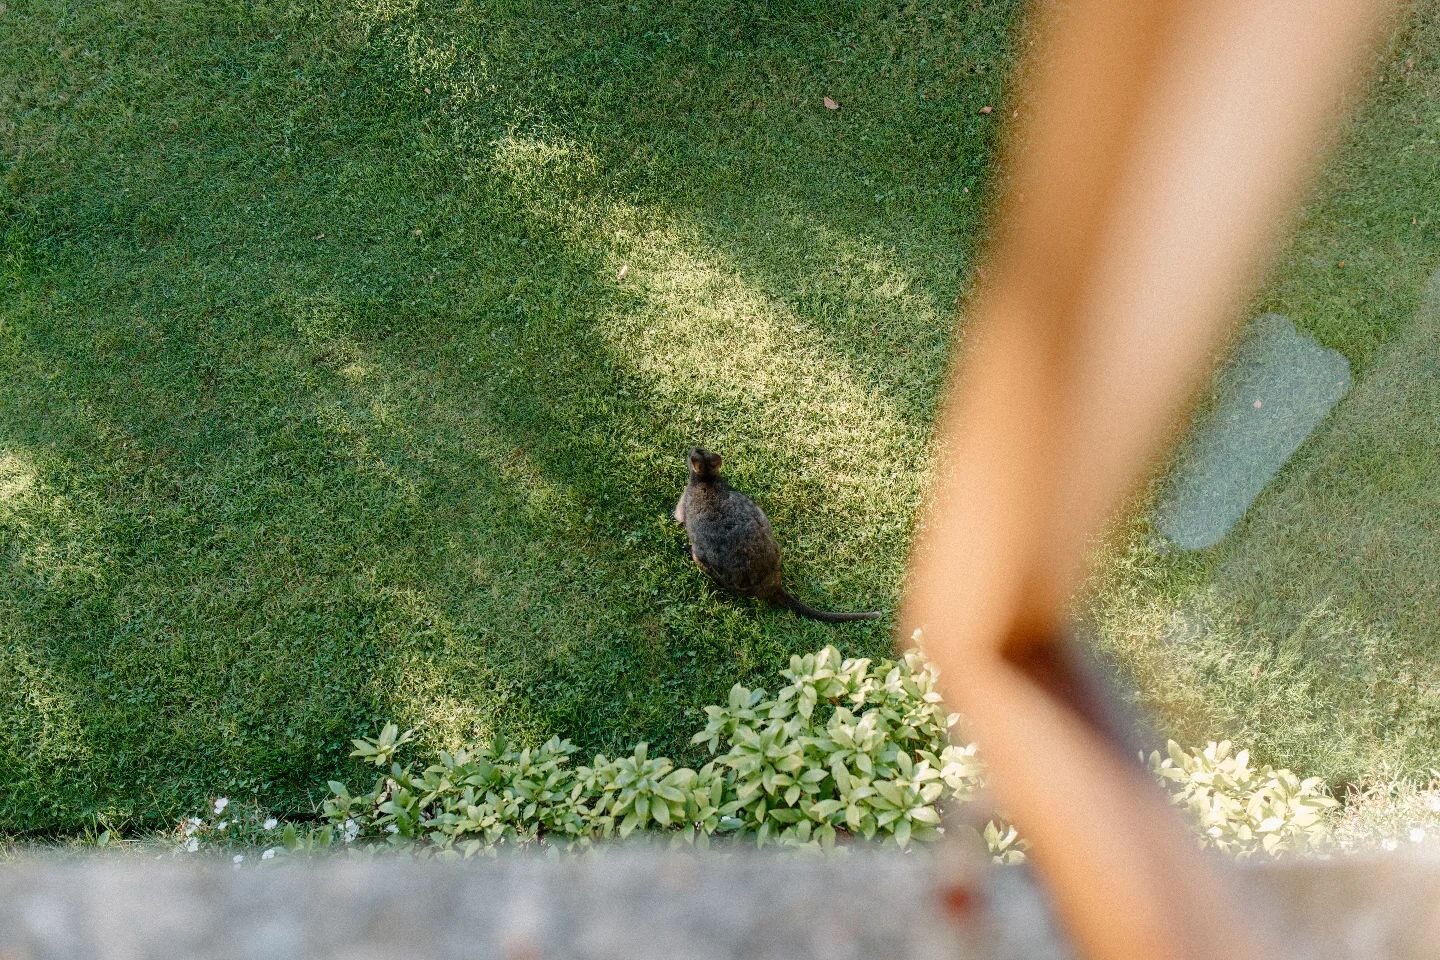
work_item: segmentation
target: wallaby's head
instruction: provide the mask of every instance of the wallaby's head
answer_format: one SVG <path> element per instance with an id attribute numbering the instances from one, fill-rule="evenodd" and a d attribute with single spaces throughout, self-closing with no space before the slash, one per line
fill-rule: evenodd
<path id="1" fill-rule="evenodd" d="M 688 458 L 690 470 L 693 475 L 703 479 L 717 476 L 723 460 L 720 455 L 699 447 L 691 448 Z"/>

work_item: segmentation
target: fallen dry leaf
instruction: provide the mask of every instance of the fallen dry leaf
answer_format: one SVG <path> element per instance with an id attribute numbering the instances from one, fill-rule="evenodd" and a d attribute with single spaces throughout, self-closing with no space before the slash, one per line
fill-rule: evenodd
<path id="1" fill-rule="evenodd" d="M 617 280 L 624 280 L 628 274 L 628 264 L 623 264 L 619 269 L 617 273 Z"/>
<path id="2" fill-rule="evenodd" d="M 987 115 L 991 113 L 994 107 L 987 105 L 980 108 L 979 113 L 983 115 Z"/>
<path id="3" fill-rule="evenodd" d="M 823 102 L 826 109 L 833 110 L 839 109 L 840 104 L 828 96 L 823 98 Z"/>

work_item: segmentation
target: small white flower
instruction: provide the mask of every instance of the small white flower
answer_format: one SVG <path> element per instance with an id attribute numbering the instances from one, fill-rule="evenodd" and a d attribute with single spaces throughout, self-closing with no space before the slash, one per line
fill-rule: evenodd
<path id="1" fill-rule="evenodd" d="M 193 837 L 188 840 L 184 846 L 185 852 L 192 853 L 198 851 L 199 847 L 199 843 L 198 839 Z"/>
<path id="2" fill-rule="evenodd" d="M 195 827 L 199 827 L 202 822 L 201 818 L 197 817 L 190 817 L 187 822 L 190 826 Z"/>
<path id="3" fill-rule="evenodd" d="M 348 844 L 354 841 L 360 832 L 360 824 L 353 818 L 347 818 L 344 824 L 343 841 Z"/>
<path id="4" fill-rule="evenodd" d="M 261 860 L 269 860 L 274 858 L 276 854 L 276 850 L 274 847 L 267 849 L 261 854 Z"/>
<path id="5" fill-rule="evenodd" d="M 1433 812 L 1440 812 L 1440 792 L 1428 794 L 1426 801 L 1426 805 L 1427 809 Z"/>
<path id="6" fill-rule="evenodd" d="M 220 797 L 214 801 L 214 813 L 219 814 L 223 812 L 230 802 L 228 798 L 224 797 Z"/>
<path id="7" fill-rule="evenodd" d="M 1409 840 L 1413 843 L 1422 843 L 1426 837 L 1426 831 L 1422 828 L 1417 826 L 1412 828 L 1409 832 Z"/>
<path id="8" fill-rule="evenodd" d="M 1385 838 L 1381 844 L 1382 848 L 1387 851 L 1392 851 L 1398 848 L 1398 841 L 1393 838 Z"/>
<path id="9" fill-rule="evenodd" d="M 216 824 L 216 829 L 222 831 L 226 829 L 228 825 L 228 820 L 222 820 Z"/>
<path id="10" fill-rule="evenodd" d="M 183 829 L 183 835 L 189 837 L 195 833 L 198 828 L 198 823 L 192 821 L 186 823 Z"/>
<path id="11" fill-rule="evenodd" d="M 277 818 L 271 817 L 265 820 L 262 825 L 263 829 L 267 831 L 275 829 L 278 824 Z"/>
<path id="12" fill-rule="evenodd" d="M 232 858 L 232 862 L 237 865 L 243 862 L 245 858 L 243 854 L 237 854 Z"/>
<path id="13" fill-rule="evenodd" d="M 400 831 L 398 825 L 392 823 L 385 826 L 385 832 L 391 834 L 396 834 Z"/>

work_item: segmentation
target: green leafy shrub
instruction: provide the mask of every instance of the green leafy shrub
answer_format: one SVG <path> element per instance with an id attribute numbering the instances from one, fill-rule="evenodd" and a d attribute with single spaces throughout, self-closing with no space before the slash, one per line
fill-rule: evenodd
<path id="1" fill-rule="evenodd" d="M 772 699 L 763 691 L 734 687 L 727 705 L 707 707 L 708 725 L 692 739 L 715 753 L 729 790 L 721 812 L 760 843 L 833 845 L 840 833 L 893 840 L 901 846 L 938 834 L 941 799 L 966 799 L 980 783 L 980 769 L 972 748 L 951 746 L 947 734 L 956 717 L 946 714 L 936 691 L 934 669 L 913 653 L 898 661 L 843 660 L 836 648 L 828 647 L 815 654 L 793 658 L 782 676 L 789 681 Z"/>
<path id="2" fill-rule="evenodd" d="M 941 807 L 969 801 L 984 782 L 975 746 L 950 742 L 957 716 L 946 712 L 936 689 L 937 671 L 917 652 L 892 660 L 847 659 L 829 646 L 814 654 L 792 657 L 777 692 L 733 686 L 726 703 L 705 708 L 706 725 L 692 737 L 712 758 L 697 769 L 677 765 L 640 744 L 629 754 L 573 765 L 576 747 L 558 737 L 534 748 L 504 742 L 443 752 L 424 768 L 396 757 L 414 738 L 391 723 L 377 737 L 356 739 L 353 754 L 381 771 L 368 790 L 358 793 L 333 780 L 323 808 L 325 826 L 302 831 L 288 824 L 277 836 L 277 854 L 324 848 L 399 848 L 426 856 L 467 857 L 490 853 L 505 845 L 560 849 L 643 832 L 663 835 L 673 843 L 708 845 L 714 840 L 825 849 L 858 837 L 907 847 L 942 834 Z M 1188 752 L 1170 742 L 1168 756 L 1150 755 L 1150 768 L 1200 826 L 1199 841 L 1241 857 L 1317 848 L 1330 838 L 1337 804 L 1318 778 L 1301 779 L 1288 771 L 1254 767 L 1226 741 Z M 1025 842 L 1012 825 L 991 821 L 980 834 L 994 859 L 1007 864 L 1025 859 Z M 183 839 L 222 837 L 209 823 L 195 819 Z"/>
<path id="3" fill-rule="evenodd" d="M 1333 812 L 1338 805 L 1319 777 L 1302 779 L 1290 771 L 1251 767 L 1248 751 L 1235 752 L 1229 740 L 1209 743 L 1204 749 L 1186 752 L 1171 740 L 1166 757 L 1151 753 L 1150 768 L 1168 786 L 1176 804 L 1186 809 L 1200 825 L 1202 841 L 1243 859 L 1259 852 L 1275 855 L 1283 851 L 1302 851 L 1327 845 L 1333 836 Z"/>
<path id="4" fill-rule="evenodd" d="M 322 812 L 343 841 L 363 838 L 399 845 L 419 841 L 436 854 L 470 856 L 506 844 L 565 844 L 628 836 L 637 830 L 670 831 L 676 841 L 708 844 L 712 837 L 730 834 L 764 844 L 831 847 L 846 837 L 887 840 L 902 847 L 940 834 L 942 800 L 966 800 L 980 784 L 981 770 L 973 747 L 950 744 L 949 729 L 957 719 L 945 712 L 935 688 L 935 671 L 917 653 L 895 660 L 846 659 L 832 646 L 813 654 L 793 657 L 776 694 L 734 686 L 726 704 L 706 708 L 707 724 L 693 739 L 715 758 L 697 770 L 651 755 L 643 742 L 631 754 L 571 767 L 574 745 L 557 738 L 533 750 L 503 743 L 440 755 L 424 769 L 395 761 L 395 754 L 412 736 L 389 724 L 377 738 L 356 740 L 354 754 L 385 771 L 367 792 L 357 794 L 334 782 Z M 1011 839 L 1004 852 L 1011 860 L 1019 853 Z"/>
<path id="5" fill-rule="evenodd" d="M 686 828 L 686 838 L 707 837 L 719 829 L 721 805 L 724 801 L 725 781 L 711 765 L 699 771 L 676 766 L 668 758 L 648 756 L 648 744 L 640 743 L 630 756 L 607 760 L 603 755 L 597 756 L 593 765 L 578 769 L 579 796 L 595 798 L 588 806 L 590 835 L 599 837 L 626 836 L 641 828 Z"/>

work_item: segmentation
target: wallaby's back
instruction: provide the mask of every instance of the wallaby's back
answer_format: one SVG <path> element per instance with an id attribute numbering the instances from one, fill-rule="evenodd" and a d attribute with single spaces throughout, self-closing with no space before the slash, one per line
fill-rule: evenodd
<path id="1" fill-rule="evenodd" d="M 779 549 L 767 516 L 750 498 L 730 487 L 719 471 L 721 456 L 697 447 L 689 454 L 690 478 L 675 510 L 675 518 L 685 526 L 694 560 L 719 586 L 739 595 L 755 597 L 813 619 L 834 622 L 879 618 L 879 611 L 837 612 L 818 610 L 791 596 L 783 587 Z"/>

